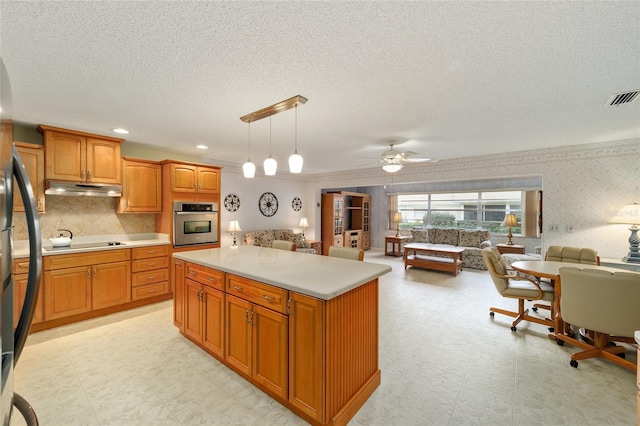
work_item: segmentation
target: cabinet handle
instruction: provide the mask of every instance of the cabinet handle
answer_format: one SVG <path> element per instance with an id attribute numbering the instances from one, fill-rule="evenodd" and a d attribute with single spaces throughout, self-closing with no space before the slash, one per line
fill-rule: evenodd
<path id="1" fill-rule="evenodd" d="M 87 171 L 87 180 L 90 180 L 91 178 L 91 171 Z"/>
<path id="2" fill-rule="evenodd" d="M 287 301 L 287 314 L 289 315 L 293 315 L 292 311 L 291 310 L 291 302 L 294 300 L 291 298 L 290 297 Z"/>
<path id="3" fill-rule="evenodd" d="M 250 323 L 249 320 L 249 309 L 247 309 L 245 314 L 246 322 L 249 323 Z"/>
<path id="4" fill-rule="evenodd" d="M 253 309 L 251 312 L 251 325 L 255 325 L 254 316 L 256 313 Z"/>
<path id="5" fill-rule="evenodd" d="M 90 279 L 91 277 L 91 270 L 89 267 L 87 270 L 87 279 Z"/>
<path id="6" fill-rule="evenodd" d="M 275 297 L 266 295 L 267 294 L 263 294 L 262 297 L 264 299 L 271 302 L 275 302 Z"/>
<path id="7" fill-rule="evenodd" d="M 242 291 L 243 289 L 243 287 L 239 287 L 235 285 L 234 286 L 233 284 L 232 289 L 238 291 Z"/>
<path id="8" fill-rule="evenodd" d="M 98 277 L 97 276 L 97 270 L 98 269 L 94 268 L 94 278 Z"/>
<path id="9" fill-rule="evenodd" d="M 188 273 L 191 275 L 197 275 L 197 272 L 192 270 L 191 269 Z"/>
<path id="10" fill-rule="evenodd" d="M 85 177 L 85 171 L 83 170 L 81 170 L 81 179 L 84 179 Z"/>
<path id="11" fill-rule="evenodd" d="M 153 279 L 156 277 L 152 275 L 153 276 L 148 276 L 147 278 L 148 280 Z"/>
<path id="12" fill-rule="evenodd" d="M 174 261 L 175 266 L 176 265 L 178 265 L 182 262 L 178 260 Z"/>
<path id="13" fill-rule="evenodd" d="M 156 262 L 150 262 L 152 263 L 148 263 L 147 266 L 155 266 L 156 264 Z"/>
<path id="14" fill-rule="evenodd" d="M 147 293 L 151 293 L 155 292 L 155 290 L 147 290 Z"/>
<path id="15" fill-rule="evenodd" d="M 214 282 L 218 281 L 217 277 L 210 276 L 208 277 L 209 281 Z"/>

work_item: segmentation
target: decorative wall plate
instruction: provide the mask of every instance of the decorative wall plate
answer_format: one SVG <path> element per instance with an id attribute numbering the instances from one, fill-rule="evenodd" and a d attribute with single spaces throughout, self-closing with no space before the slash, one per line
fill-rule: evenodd
<path id="1" fill-rule="evenodd" d="M 259 200 L 259 208 L 261 212 L 264 216 L 269 217 L 275 215 L 278 209 L 278 201 L 276 197 L 272 192 L 266 192 L 262 194 Z"/>
<path id="2" fill-rule="evenodd" d="M 293 210 L 297 212 L 301 210 L 302 206 L 302 200 L 298 197 L 294 197 L 292 201 L 292 206 Z"/>
<path id="3" fill-rule="evenodd" d="M 239 197 L 235 194 L 229 194 L 225 197 L 224 201 L 224 205 L 227 211 L 232 212 L 234 212 L 238 210 L 240 206 L 240 201 Z"/>

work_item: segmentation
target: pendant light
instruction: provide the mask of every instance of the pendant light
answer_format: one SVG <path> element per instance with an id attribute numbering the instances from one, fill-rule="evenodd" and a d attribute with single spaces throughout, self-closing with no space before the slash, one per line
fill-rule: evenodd
<path id="1" fill-rule="evenodd" d="M 297 109 L 298 105 L 296 103 L 295 108 L 295 147 L 294 152 L 289 158 L 289 167 L 291 173 L 301 173 L 303 165 L 303 157 L 297 153 Z"/>
<path id="2" fill-rule="evenodd" d="M 269 176 L 273 176 L 276 174 L 277 166 L 277 161 L 272 158 L 271 150 L 272 140 L 272 126 L 271 124 L 272 120 L 270 115 L 270 134 L 269 141 L 270 145 L 269 156 L 263 163 L 264 171 L 265 175 Z"/>
<path id="3" fill-rule="evenodd" d="M 243 173 L 245 178 L 254 178 L 255 174 L 256 167 L 254 163 L 250 161 L 250 135 L 251 137 L 250 128 L 250 124 L 251 122 L 249 120 L 248 125 L 248 160 L 243 165 Z"/>

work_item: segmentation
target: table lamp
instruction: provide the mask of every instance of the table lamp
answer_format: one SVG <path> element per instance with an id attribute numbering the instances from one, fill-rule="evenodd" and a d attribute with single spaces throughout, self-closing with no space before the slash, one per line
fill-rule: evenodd
<path id="1" fill-rule="evenodd" d="M 640 205 L 636 203 L 632 204 L 628 204 L 624 206 L 616 212 L 616 214 L 607 222 L 617 224 L 624 224 L 631 225 L 630 230 L 631 234 L 628 240 L 630 246 L 628 255 L 624 257 L 621 261 L 633 263 L 640 263 L 640 253 L 639 249 L 640 239 L 638 235 L 638 225 L 640 225 Z"/>
<path id="2" fill-rule="evenodd" d="M 519 224 L 515 214 L 506 214 L 506 215 L 500 226 L 509 228 L 508 229 L 508 233 L 507 234 L 508 240 L 506 244 L 509 245 L 513 245 L 512 238 L 513 234 L 511 228 L 519 226 Z"/>
<path id="3" fill-rule="evenodd" d="M 241 231 L 238 220 L 231 220 L 229 223 L 227 230 L 228 233 L 232 234 L 233 238 L 233 244 L 230 248 L 236 248 L 238 247 L 235 233 Z"/>
<path id="4" fill-rule="evenodd" d="M 303 241 L 304 239 L 305 241 L 305 236 L 304 234 L 305 228 L 309 227 L 309 225 L 308 221 L 306 217 L 302 217 L 300 220 L 299 224 L 299 228 L 303 229 L 302 230 Z"/>
<path id="5" fill-rule="evenodd" d="M 393 223 L 396 223 L 396 233 L 395 237 L 399 237 L 400 233 L 399 232 L 399 224 L 403 222 L 403 218 L 400 212 L 396 212 L 393 217 Z"/>

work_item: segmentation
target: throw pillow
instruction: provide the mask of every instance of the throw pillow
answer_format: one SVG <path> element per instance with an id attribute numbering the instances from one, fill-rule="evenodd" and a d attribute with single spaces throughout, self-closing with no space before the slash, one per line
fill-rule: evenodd
<path id="1" fill-rule="evenodd" d="M 428 235 L 428 230 L 426 229 L 412 229 L 411 232 L 413 241 L 411 242 L 427 243 L 429 242 Z"/>

